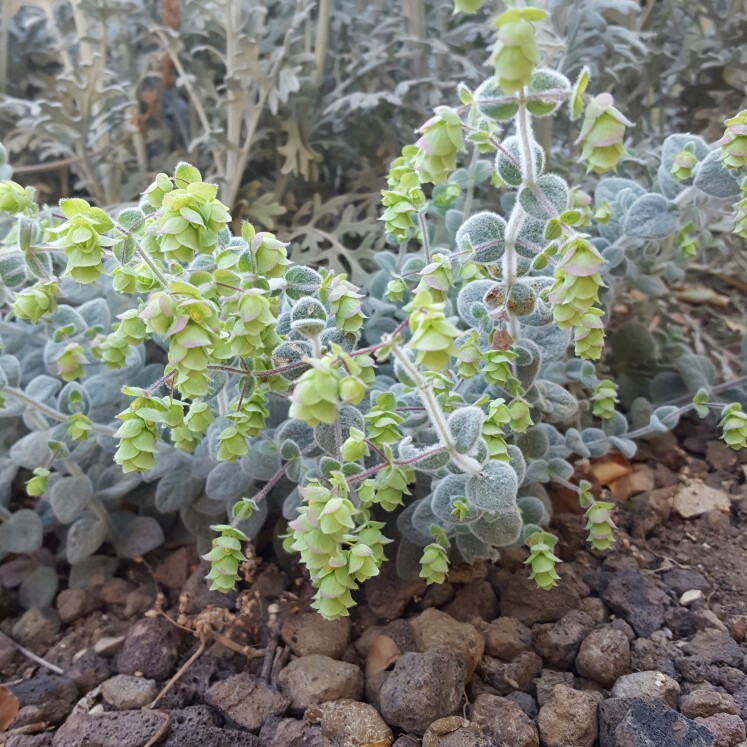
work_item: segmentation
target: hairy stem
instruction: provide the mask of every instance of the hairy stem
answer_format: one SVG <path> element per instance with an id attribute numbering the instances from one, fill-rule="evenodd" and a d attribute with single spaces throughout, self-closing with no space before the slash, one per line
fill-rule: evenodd
<path id="1" fill-rule="evenodd" d="M 409 359 L 397 343 L 393 342 L 391 346 L 392 353 L 407 372 L 421 393 L 427 414 L 432 425 L 438 434 L 440 439 L 448 451 L 453 462 L 464 472 L 469 475 L 475 475 L 481 473 L 482 465 L 474 458 L 457 452 L 443 412 L 430 384 L 421 374 L 417 367 Z"/>
<path id="2" fill-rule="evenodd" d="M 68 420 L 68 416 L 61 412 L 45 405 L 30 397 L 20 390 L 13 387 L 6 387 L 2 389 L 5 394 L 12 397 L 26 405 L 35 409 L 56 422 L 66 423 Z M 110 427 L 95 423 L 91 423 L 91 430 L 113 437 L 116 431 Z"/>

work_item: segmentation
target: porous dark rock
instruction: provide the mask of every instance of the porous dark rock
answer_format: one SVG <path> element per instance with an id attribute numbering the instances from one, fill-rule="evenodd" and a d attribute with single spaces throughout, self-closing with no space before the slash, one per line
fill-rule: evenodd
<path id="1" fill-rule="evenodd" d="M 393 741 L 392 732 L 375 708 L 367 704 L 347 699 L 325 703 L 310 707 L 303 716 L 308 722 L 320 724 L 323 734 L 337 744 L 351 745 L 351 747 L 358 747 L 362 745 L 387 745 Z"/>
<path id="2" fill-rule="evenodd" d="M 320 726 L 311 724 L 304 720 L 288 718 L 271 717 L 267 719 L 260 730 L 259 739 L 261 747 L 339 747 L 324 735 Z"/>
<path id="3" fill-rule="evenodd" d="M 427 586 L 424 580 L 404 580 L 399 578 L 393 563 L 386 563 L 379 574 L 367 582 L 365 591 L 368 608 L 379 620 L 390 621 L 400 617 L 414 597 L 419 597 L 423 595 Z"/>
<path id="4" fill-rule="evenodd" d="M 56 600 L 56 605 L 59 616 L 62 622 L 66 624 L 72 623 L 88 614 L 96 609 L 99 605 L 98 601 L 94 595 L 87 590 L 76 588 L 66 589 L 59 593 Z"/>
<path id="5" fill-rule="evenodd" d="M 579 674 L 598 683 L 606 688 L 612 687 L 619 677 L 627 673 L 630 665 L 630 645 L 627 637 L 622 631 L 609 628 L 603 628 L 592 632 L 585 638 L 580 647 L 576 660 L 576 668 Z"/>
<path id="6" fill-rule="evenodd" d="M 74 659 L 72 664 L 63 672 L 67 678 L 73 681 L 81 692 L 86 693 L 93 689 L 102 682 L 111 676 L 112 671 L 110 661 L 96 654 L 92 649 L 88 649 L 78 657 Z"/>
<path id="7" fill-rule="evenodd" d="M 664 613 L 669 601 L 667 593 L 652 579 L 635 568 L 620 568 L 609 580 L 602 592 L 601 597 L 611 610 L 625 619 L 640 637 L 648 637 L 654 632 L 660 629 L 664 622 Z"/>
<path id="8" fill-rule="evenodd" d="M 421 652 L 442 646 L 454 648 L 463 654 L 466 668 L 467 682 L 471 679 L 473 673 L 483 654 L 485 643 L 483 636 L 473 625 L 457 621 L 445 613 L 435 609 L 429 609 L 409 621 L 411 626 L 416 644 Z"/>
<path id="9" fill-rule="evenodd" d="M 740 647 L 727 632 L 710 628 L 697 632 L 693 638 L 682 647 L 684 652 L 692 656 L 697 656 L 707 664 L 726 665 L 738 667 L 743 663 L 744 653 Z"/>
<path id="10" fill-rule="evenodd" d="M 544 747 L 593 747 L 598 733 L 597 710 L 598 697 L 593 693 L 575 690 L 564 685 L 558 685 L 554 689 L 549 699 L 540 709 L 538 719 L 539 734 Z"/>
<path id="11" fill-rule="evenodd" d="M 105 681 L 101 684 L 102 694 L 106 703 L 119 710 L 133 710 L 145 706 L 153 701 L 158 691 L 156 682 L 150 679 L 120 674 Z"/>
<path id="12" fill-rule="evenodd" d="M 572 568 L 565 565 L 559 565 L 558 570 L 560 577 L 558 585 L 538 595 L 534 583 L 523 570 L 513 574 L 500 584 L 500 595 L 501 615 L 515 617 L 526 626 L 530 627 L 537 623 L 555 622 L 572 609 L 576 608 L 582 598 L 588 596 L 589 589 Z"/>
<path id="13" fill-rule="evenodd" d="M 182 592 L 186 597 L 185 610 L 186 614 L 197 614 L 209 606 L 215 606 L 228 609 L 234 608 L 238 594 L 237 590 L 225 593 L 218 591 L 210 591 L 205 577 L 209 569 L 203 562 L 190 576 L 184 585 Z"/>
<path id="14" fill-rule="evenodd" d="M 541 708 L 550 698 L 554 689 L 558 685 L 564 685 L 572 688 L 574 685 L 574 677 L 572 672 L 543 669 L 538 677 L 534 678 L 534 687 L 536 694 L 537 702 Z"/>
<path id="15" fill-rule="evenodd" d="M 56 641 L 61 625 L 60 617 L 55 610 L 48 608 L 33 608 L 26 611 L 13 625 L 12 634 L 15 641 L 37 653 L 42 652 L 48 648 Z"/>
<path id="16" fill-rule="evenodd" d="M 594 628 L 594 621 L 589 615 L 578 610 L 571 610 L 555 623 L 539 625 L 535 625 L 532 631 L 532 644 L 535 651 L 549 668 L 560 670 L 569 668 L 575 659 L 582 642 Z"/>
<path id="17" fill-rule="evenodd" d="M 456 714 L 460 711 L 465 681 L 465 666 L 462 654 L 448 647 L 439 647 L 420 653 L 406 653 L 399 657 L 393 670 L 381 689 L 380 696 L 381 712 L 387 723 L 407 731 L 422 735 L 434 720 Z"/>
<path id="18" fill-rule="evenodd" d="M 4 747 L 51 747 L 54 734 L 47 732 L 39 734 L 23 734 L 21 733 L 9 735 Z"/>
<path id="19" fill-rule="evenodd" d="M 504 696 L 515 690 L 525 690 L 531 682 L 542 670 L 542 661 L 538 655 L 532 651 L 525 651 L 509 662 L 504 661 L 490 657 L 483 657 L 482 668 L 485 680 L 500 695 Z"/>
<path id="20" fill-rule="evenodd" d="M 179 635 L 174 625 L 162 616 L 140 619 L 128 630 L 122 649 L 116 659 L 117 671 L 122 674 L 139 675 L 150 679 L 159 680 L 167 679 L 174 671 L 179 658 Z"/>
<path id="21" fill-rule="evenodd" d="M 734 698 L 730 695 L 721 691 L 699 688 L 681 696 L 680 703 L 680 710 L 687 718 L 694 719 L 701 716 L 705 718 L 720 713 L 737 714 L 737 708 Z"/>
<path id="22" fill-rule="evenodd" d="M 674 593 L 678 599 L 686 592 L 692 590 L 698 590 L 705 593 L 709 592 L 711 588 L 709 583 L 705 576 L 697 571 L 692 569 L 675 568 L 675 567 L 661 574 L 661 578 L 664 585 Z"/>
<path id="23" fill-rule="evenodd" d="M 220 721 L 208 706 L 200 705 L 170 712 L 169 735 L 161 747 L 193 747 L 198 745 L 208 747 L 259 747 L 260 743 L 258 738 L 252 734 L 240 730 L 220 727 Z"/>
<path id="24" fill-rule="evenodd" d="M 205 695 L 206 702 L 231 721 L 250 731 L 258 731 L 267 717 L 282 715 L 288 708 L 291 702 L 291 698 L 276 691 L 262 680 L 248 673 L 244 672 L 214 683 L 207 691 Z"/>
<path id="25" fill-rule="evenodd" d="M 290 706 L 296 713 L 302 713 L 310 706 L 329 701 L 345 699 L 359 700 L 363 696 L 364 685 L 362 672 L 356 665 L 339 661 L 320 655 L 310 655 L 294 660 L 281 671 L 277 679 L 284 694 L 290 698 Z"/>
<path id="26" fill-rule="evenodd" d="M 682 680 L 686 682 L 695 684 L 707 682 L 717 681 L 719 676 L 719 668 L 708 663 L 700 657 L 696 656 L 679 656 L 674 659 L 674 665 Z"/>
<path id="27" fill-rule="evenodd" d="M 612 689 L 611 693 L 612 697 L 621 698 L 653 698 L 662 700 L 675 709 L 678 705 L 680 693 L 680 685 L 672 678 L 658 671 L 644 671 L 625 675 L 619 678 Z"/>
<path id="28" fill-rule="evenodd" d="M 661 701 L 635 701 L 615 731 L 616 740 L 615 747 L 714 747 L 714 737 L 708 729 L 678 713 Z"/>
<path id="29" fill-rule="evenodd" d="M 44 671 L 27 680 L 7 685 L 7 687 L 17 698 L 21 707 L 41 704 L 51 701 L 62 701 L 72 706 L 78 698 L 78 689 L 74 682 L 66 677 L 48 673 Z"/>
<path id="30" fill-rule="evenodd" d="M 651 699 L 629 698 L 616 698 L 612 697 L 600 702 L 598 707 L 599 741 L 599 747 L 616 747 L 617 743 L 616 730 L 634 704 L 640 702 L 647 702 Z"/>
<path id="31" fill-rule="evenodd" d="M 631 644 L 631 670 L 636 671 L 661 671 L 671 677 L 675 678 L 679 677 L 672 661 L 682 652 L 669 642 L 644 638 L 637 638 Z"/>
<path id="32" fill-rule="evenodd" d="M 499 603 L 491 584 L 485 580 L 476 580 L 464 585 L 450 604 L 443 610 L 455 619 L 462 622 L 471 622 L 476 618 L 487 620 L 492 620 L 497 617 L 499 610 Z"/>
<path id="33" fill-rule="evenodd" d="M 482 727 L 482 733 L 498 744 L 505 744 L 514 747 L 539 747 L 539 734 L 535 724 L 517 704 L 506 698 L 484 694 L 478 697 L 472 705 L 472 720 Z"/>
<path id="34" fill-rule="evenodd" d="M 349 618 L 340 618 L 336 620 L 326 620 L 316 613 L 311 612 L 291 615 L 286 619 L 282 627 L 281 634 L 284 641 L 296 656 L 304 656 L 312 654 L 324 655 L 334 659 L 340 659 L 344 654 L 350 641 L 350 623 Z"/>
<path id="35" fill-rule="evenodd" d="M 507 699 L 515 703 L 529 718 L 533 720 L 537 717 L 539 708 L 536 700 L 531 694 L 517 691 L 507 695 Z"/>
<path id="36" fill-rule="evenodd" d="M 499 617 L 486 626 L 483 632 L 485 640 L 485 654 L 499 658 L 508 662 L 531 647 L 532 637 L 530 629 L 521 623 L 516 617 Z"/>
<path id="37" fill-rule="evenodd" d="M 720 713 L 705 717 L 696 717 L 695 722 L 706 727 L 714 738 L 714 747 L 735 747 L 747 739 L 747 734 L 745 730 L 745 723 L 739 716 L 725 713 Z"/>
<path id="38" fill-rule="evenodd" d="M 158 734 L 164 725 L 164 718 L 156 712 L 145 710 L 129 711 L 88 713 L 84 711 L 74 711 L 55 734 L 52 743 L 53 747 L 141 747 Z"/>

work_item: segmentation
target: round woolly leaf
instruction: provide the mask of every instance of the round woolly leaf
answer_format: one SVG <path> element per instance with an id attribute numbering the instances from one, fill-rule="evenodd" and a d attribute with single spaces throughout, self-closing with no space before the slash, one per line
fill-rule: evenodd
<path id="1" fill-rule="evenodd" d="M 518 508 L 514 508 L 497 512 L 496 517 L 484 518 L 470 524 L 469 528 L 474 535 L 486 543 L 494 547 L 503 547 L 515 544 L 519 540 L 523 524 L 521 514 Z"/>
<path id="2" fill-rule="evenodd" d="M 18 387 L 20 382 L 21 372 L 20 363 L 16 357 L 11 355 L 0 355 L 0 389 L 7 387 Z"/>
<path id="3" fill-rule="evenodd" d="M 135 516 L 120 534 L 115 545 L 118 556 L 128 558 L 141 557 L 163 544 L 165 538 L 162 530 L 155 518 L 147 516 Z"/>
<path id="4" fill-rule="evenodd" d="M 243 465 L 237 462 L 226 462 L 217 462 L 209 473 L 205 486 L 205 495 L 211 500 L 224 504 L 230 500 L 236 500 L 250 493 L 254 484 L 254 478 L 243 469 Z"/>
<path id="5" fill-rule="evenodd" d="M 156 489 L 155 502 L 156 507 L 160 513 L 169 513 L 177 510 L 183 505 L 188 505 L 198 497 L 203 487 L 203 481 L 185 475 L 186 463 L 181 463 L 178 469 L 169 470 L 159 481 Z"/>
<path id="6" fill-rule="evenodd" d="M 664 197 L 658 194 L 646 194 L 637 199 L 629 209 L 624 225 L 624 230 L 627 235 L 635 238 L 648 239 L 659 239 L 671 235 L 677 229 L 677 220 L 670 208 L 671 203 Z"/>
<path id="7" fill-rule="evenodd" d="M 582 432 L 582 437 L 590 457 L 597 457 L 605 455 L 609 450 L 609 444 L 606 433 L 601 429 L 595 428 L 585 428 Z"/>
<path id="8" fill-rule="evenodd" d="M 430 542 L 430 538 L 424 538 L 424 541 L 416 543 L 404 538 L 398 544 L 396 560 L 396 567 L 398 578 L 408 581 L 422 581 L 419 574 L 421 569 L 420 561 L 423 551 L 423 547 Z"/>
<path id="9" fill-rule="evenodd" d="M 542 97 L 541 93 L 554 92 L 564 92 L 570 90 L 571 86 L 570 82 L 563 74 L 548 68 L 536 68 L 532 74 L 527 89 L 529 96 L 526 109 L 535 117 L 539 118 L 551 115 L 560 107 L 564 100 L 562 96 L 552 96 Z"/>
<path id="10" fill-rule="evenodd" d="M 518 196 L 520 204 L 529 215 L 539 220 L 546 221 L 568 209 L 569 193 L 567 184 L 562 178 L 554 174 L 546 174 L 536 179 L 536 186 L 537 196 L 528 186 L 521 189 Z"/>
<path id="11" fill-rule="evenodd" d="M 574 467 L 566 460 L 556 457 L 549 460 L 548 465 L 548 472 L 551 479 L 558 481 L 565 481 L 570 480 L 574 473 Z"/>
<path id="12" fill-rule="evenodd" d="M 549 439 L 542 429 L 537 427 L 532 427 L 523 434 L 516 435 L 516 441 L 522 452 L 528 459 L 532 460 L 545 458 L 549 448 Z"/>
<path id="13" fill-rule="evenodd" d="M 359 335 L 334 328 L 328 328 L 323 330 L 319 338 L 323 352 L 328 352 L 333 344 L 339 345 L 345 352 L 349 353 L 353 351 L 359 338 Z"/>
<path id="14" fill-rule="evenodd" d="M 71 381 L 65 385 L 58 395 L 57 402 L 57 408 L 65 414 L 79 413 L 87 413 L 90 407 L 90 399 L 86 390 L 77 381 Z"/>
<path id="15" fill-rule="evenodd" d="M 95 553 L 106 539 L 107 531 L 106 523 L 94 516 L 85 516 L 73 522 L 68 531 L 66 541 L 66 558 L 71 565 L 79 562 Z"/>
<path id="16" fill-rule="evenodd" d="M 291 312 L 291 321 L 316 320 L 323 320 L 326 324 L 327 314 L 325 309 L 320 301 L 313 297 L 304 297 L 295 304 Z"/>
<path id="17" fill-rule="evenodd" d="M 486 293 L 498 285 L 495 281 L 487 279 L 482 279 L 469 282 L 461 288 L 457 297 L 457 311 L 460 317 L 469 325 L 473 327 L 480 327 L 480 320 L 475 315 L 475 309 L 482 309 L 487 312 L 483 299 Z"/>
<path id="18" fill-rule="evenodd" d="M 517 477 L 518 484 L 521 485 L 525 479 L 526 473 L 526 461 L 520 448 L 513 444 L 509 444 L 507 448 L 507 453 L 509 457 L 509 463 L 515 472 Z"/>
<path id="19" fill-rule="evenodd" d="M 242 470 L 255 480 L 264 481 L 271 479 L 281 466 L 281 460 L 278 448 L 274 443 L 258 438 L 251 443 L 247 454 L 241 457 L 239 461 Z"/>
<path id="20" fill-rule="evenodd" d="M 297 300 L 303 296 L 311 295 L 319 289 L 322 283 L 322 277 L 318 272 L 308 267 L 301 265 L 294 265 L 285 272 L 286 290 L 287 296 L 293 300 Z"/>
<path id="21" fill-rule="evenodd" d="M 498 553 L 487 544 L 470 532 L 466 533 L 458 533 L 455 539 L 457 550 L 466 564 L 472 564 L 480 560 L 491 560 L 495 558 Z"/>
<path id="22" fill-rule="evenodd" d="M 460 251 L 472 251 L 471 260 L 479 264 L 489 264 L 498 262 L 504 253 L 505 245 L 505 220 L 497 214 L 489 211 L 483 211 L 472 216 L 463 223 L 456 233 L 456 243 Z"/>
<path id="23" fill-rule="evenodd" d="M 485 419 L 485 413 L 479 407 L 463 407 L 452 413 L 447 422 L 448 427 L 453 438 L 456 451 L 461 454 L 468 454 L 474 447 L 481 435 L 483 423 Z"/>
<path id="24" fill-rule="evenodd" d="M 572 338 L 572 331 L 570 328 L 566 329 L 561 329 L 553 324 L 547 324 L 540 326 L 525 326 L 522 328 L 523 338 L 531 340 L 538 345 L 542 353 L 542 361 L 546 364 L 552 361 L 557 360 L 565 354 Z"/>
<path id="25" fill-rule="evenodd" d="M 301 340 L 294 340 L 280 343 L 273 351 L 272 356 L 273 367 L 278 368 L 282 368 L 289 365 L 301 363 L 304 359 L 312 356 L 312 350 L 311 346 L 308 342 Z M 281 372 L 281 376 L 288 381 L 294 381 L 299 378 L 309 367 L 307 363 L 296 368 L 286 371 Z"/>
<path id="26" fill-rule="evenodd" d="M 673 429 L 679 421 L 680 413 L 679 408 L 675 406 L 660 406 L 653 411 L 650 418 L 650 427 L 657 432 L 666 432 Z"/>
<path id="27" fill-rule="evenodd" d="M 397 529 L 404 538 L 409 541 L 422 547 L 430 543 L 431 539 L 427 531 L 424 533 L 416 529 L 413 520 L 414 512 L 425 499 L 420 499 L 408 505 L 398 516 L 396 522 Z"/>
<path id="28" fill-rule="evenodd" d="M 439 481 L 431 498 L 430 504 L 433 514 L 444 523 L 460 521 L 453 513 L 455 501 L 465 498 L 467 477 L 463 475 L 449 475 Z M 470 521 L 475 519 L 480 513 L 473 507 L 469 507 L 467 517 L 462 521 Z"/>
<path id="29" fill-rule="evenodd" d="M 550 522 L 550 517 L 542 500 L 534 496 L 526 496 L 518 499 L 517 505 L 521 513 L 522 519 L 524 524 L 544 525 Z"/>
<path id="30" fill-rule="evenodd" d="M 24 254 L 20 252 L 14 252 L 7 254 L 0 255 L 0 277 L 7 288 L 14 290 L 19 288 L 24 285 L 27 279 L 27 269 Z"/>
<path id="31" fill-rule="evenodd" d="M 517 187 L 522 184 L 523 178 L 521 167 L 521 144 L 518 136 L 510 136 L 501 143 L 501 147 L 496 156 L 495 166 L 499 176 L 508 185 Z M 535 163 L 535 175 L 541 175 L 545 167 L 545 152 L 535 141 L 533 147 Z"/>
<path id="32" fill-rule="evenodd" d="M 394 373 L 399 382 L 400 382 L 406 386 L 416 388 L 416 382 L 407 369 L 398 359 L 394 359 Z M 413 364 L 415 357 L 413 350 L 404 349 L 403 353 L 408 360 Z"/>
<path id="33" fill-rule="evenodd" d="M 42 542 L 43 528 L 41 519 L 35 512 L 29 509 L 21 509 L 11 515 L 4 523 L 0 524 L 0 554 L 9 553 L 30 554 L 39 550 Z"/>
<path id="34" fill-rule="evenodd" d="M 412 466 L 424 471 L 436 471 L 447 465 L 450 459 L 448 452 L 445 451 L 430 455 L 427 453 L 433 450 L 431 447 L 424 447 L 413 443 L 412 438 L 408 436 L 400 442 L 398 449 L 400 459 L 407 460 L 412 460 Z"/>
<path id="35" fill-rule="evenodd" d="M 93 488 L 90 478 L 85 475 L 63 477 L 54 483 L 49 492 L 49 498 L 52 509 L 58 520 L 64 524 L 70 524 L 86 510 L 93 495 Z"/>
<path id="36" fill-rule="evenodd" d="M 491 77 L 480 85 L 474 92 L 474 99 L 480 113 L 486 117 L 500 121 L 512 119 L 519 110 L 518 100 L 508 94 L 496 83 L 495 78 Z"/>
<path id="37" fill-rule="evenodd" d="M 40 565 L 29 575 L 23 581 L 18 591 L 18 599 L 20 606 L 24 609 L 43 608 L 51 605 L 57 592 L 58 586 L 58 576 L 56 571 L 52 566 Z"/>
<path id="38" fill-rule="evenodd" d="M 339 443 L 340 447 L 349 437 L 351 427 L 365 432 L 365 426 L 363 416 L 357 408 L 346 404 L 338 410 L 339 436 Z M 327 424 L 321 423 L 314 428 L 314 433 L 317 444 L 328 454 L 336 458 L 338 454 L 337 428 L 336 424 Z"/>
<path id="39" fill-rule="evenodd" d="M 544 326 L 550 324 L 553 320 L 553 311 L 551 305 L 542 300 L 538 300 L 534 310 L 531 314 L 521 318 L 521 324 L 536 327 Z"/>
<path id="40" fill-rule="evenodd" d="M 719 198 L 725 198 L 734 197 L 740 193 L 740 182 L 729 169 L 725 168 L 720 162 L 720 150 L 713 150 L 696 168 L 696 175 L 693 183 L 696 188 L 708 195 Z"/>
<path id="41" fill-rule="evenodd" d="M 282 423 L 276 430 L 274 434 L 274 439 L 277 444 L 282 444 L 286 441 L 291 441 L 295 443 L 302 452 L 314 443 L 314 429 L 306 423 L 297 419 L 289 419 Z"/>
<path id="42" fill-rule="evenodd" d="M 430 536 L 430 528 L 433 526 L 439 526 L 441 523 L 431 509 L 430 501 L 426 498 L 418 502 L 411 518 L 412 524 L 416 531 L 425 536 Z"/>
<path id="43" fill-rule="evenodd" d="M 472 505 L 481 510 L 493 512 L 514 506 L 519 483 L 517 474 L 510 464 L 499 461 L 489 461 L 483 468 L 481 474 L 469 477 L 466 487 L 468 500 Z"/>
<path id="44" fill-rule="evenodd" d="M 527 216 L 523 222 L 517 237 L 516 247 L 516 251 L 522 258 L 532 259 L 547 246 L 547 242 L 544 236 L 545 222 Z"/>
<path id="45" fill-rule="evenodd" d="M 548 423 L 560 423 L 567 422 L 575 416 L 578 410 L 578 400 L 570 393 L 557 383 L 545 380 L 539 380 L 534 383 L 537 396 L 535 405 L 544 415 L 543 420 Z"/>

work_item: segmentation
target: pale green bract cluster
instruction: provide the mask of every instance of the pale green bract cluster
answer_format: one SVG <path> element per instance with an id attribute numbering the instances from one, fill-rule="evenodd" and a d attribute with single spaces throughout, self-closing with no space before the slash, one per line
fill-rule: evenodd
<path id="1" fill-rule="evenodd" d="M 14 424 L 3 438 L 15 439 L 1 473 L 9 486 L 21 468 L 29 472 L 27 491 L 40 508 L 0 517 L 0 553 L 37 551 L 44 533 L 40 515 L 47 509 L 64 528 L 67 559 L 76 569 L 110 541 L 122 557 L 142 555 L 164 541 L 163 528 L 181 523 L 199 539 L 213 589 L 230 590 L 240 578 L 243 548 L 270 518 L 285 532 L 284 549 L 299 556 L 316 590 L 313 606 L 328 619 L 348 615 L 363 582 L 377 574 L 394 539 L 401 576 L 441 584 L 454 564 L 496 559 L 502 548 L 526 546 L 530 573 L 542 589 L 558 582 L 555 538 L 547 532 L 552 506 L 547 484 L 573 485 L 575 459 L 601 457 L 612 449 L 632 458 L 636 438 L 672 428 L 691 410 L 705 417 L 717 406 L 725 439 L 734 448 L 745 446 L 747 429 L 740 403 L 721 400 L 710 360 L 692 353 L 676 327 L 656 330 L 633 318 L 610 335 L 611 356 L 605 359 L 605 328 L 614 299 L 631 287 L 643 293 L 682 276 L 708 224 L 710 203 L 735 199 L 743 188 L 743 120 L 730 123 L 720 151 L 694 136 L 670 135 L 663 147 L 656 190 L 619 175 L 597 181 L 593 197 L 547 169 L 552 161 L 534 136 L 533 121 L 565 111 L 572 121 L 582 116 L 578 155 L 593 174 L 624 165 L 626 120 L 606 93 L 590 99 L 586 69 L 574 83 L 544 66 L 535 27 L 545 13 L 526 8 L 501 15 L 492 76 L 473 91 L 460 86 L 461 105 L 438 107 L 392 166 L 382 198 L 382 222 L 399 252 L 377 252 L 378 271 L 364 291 L 343 274 L 293 263 L 293 248 L 248 224 L 236 227 L 216 188 L 184 162 L 146 188 L 139 205 L 112 215 L 80 199 L 62 201 L 59 209 L 38 209 L 30 192 L 13 181 L 0 182 L 0 207 L 14 218 L 0 254 L 4 310 L 0 364 L 0 416 Z M 612 508 L 581 483 L 578 489 L 592 548 L 605 551 L 614 543 Z M 3 526 L 25 525 L 25 546 Z"/>

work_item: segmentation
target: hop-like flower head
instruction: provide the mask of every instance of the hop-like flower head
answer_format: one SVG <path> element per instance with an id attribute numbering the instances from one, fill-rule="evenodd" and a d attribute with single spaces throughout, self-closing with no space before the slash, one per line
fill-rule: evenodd
<path id="1" fill-rule="evenodd" d="M 624 153 L 623 143 L 625 135 L 625 129 L 634 125 L 614 107 L 613 98 L 609 93 L 603 93 L 594 98 L 587 106 L 583 125 L 577 142 L 583 143 L 582 159 L 587 162 L 589 169 L 597 173 L 602 173 L 614 169 Z"/>
<path id="2" fill-rule="evenodd" d="M 448 106 L 437 106 L 434 115 L 417 131 L 423 135 L 415 144 L 419 151 L 414 160 L 414 168 L 422 181 L 437 184 L 446 182 L 447 177 L 456 167 L 456 153 L 464 151 L 464 141 L 461 118 L 457 112 Z"/>
<path id="3" fill-rule="evenodd" d="M 545 11 L 536 8 L 510 9 L 500 15 L 496 22 L 499 29 L 499 38 L 491 59 L 495 66 L 496 82 L 507 93 L 516 93 L 529 83 L 535 67 L 539 61 L 540 55 L 533 22 L 543 20 L 547 15 Z"/>
<path id="4" fill-rule="evenodd" d="M 724 135 L 716 144 L 721 146 L 721 162 L 727 168 L 736 170 L 738 169 L 747 168 L 747 109 L 742 111 L 734 117 L 726 121 L 726 129 Z"/>
<path id="5" fill-rule="evenodd" d="M 719 424 L 722 431 L 722 438 L 727 445 L 735 450 L 743 448 L 747 445 L 747 415 L 743 410 L 741 404 L 735 402 L 725 407 L 722 412 L 721 420 Z"/>

